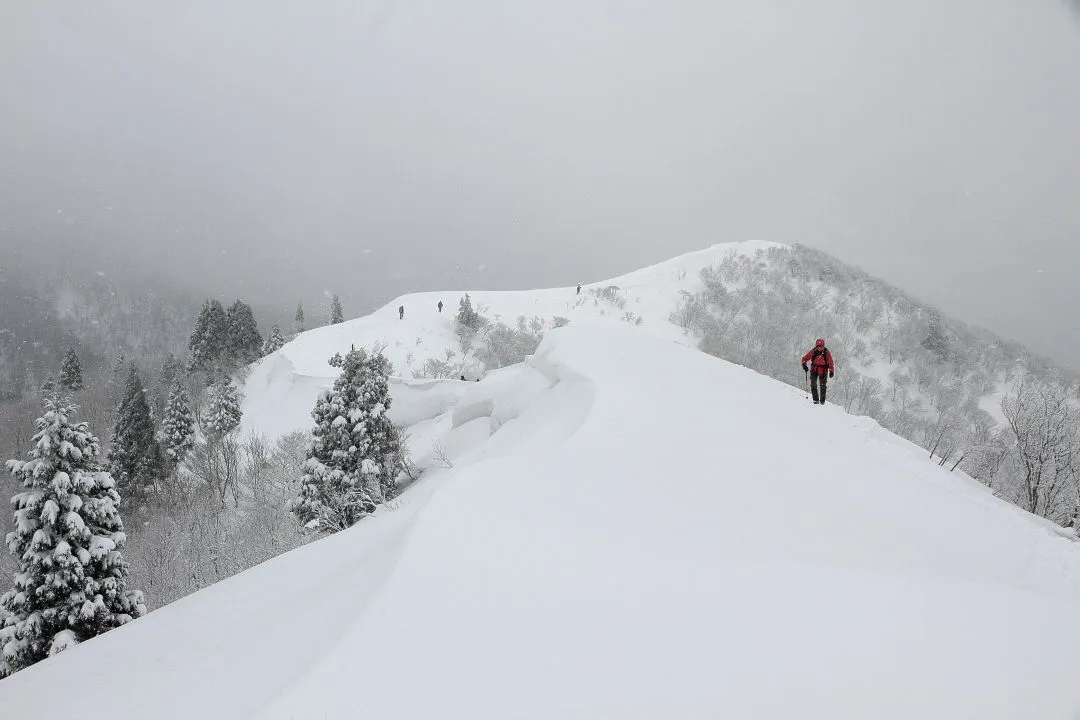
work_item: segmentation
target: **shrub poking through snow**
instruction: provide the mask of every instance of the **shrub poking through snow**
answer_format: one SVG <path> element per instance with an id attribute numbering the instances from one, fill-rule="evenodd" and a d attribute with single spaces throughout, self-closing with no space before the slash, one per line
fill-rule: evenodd
<path id="1" fill-rule="evenodd" d="M 517 319 L 516 327 L 510 327 L 502 323 L 498 323 L 489 328 L 484 339 L 484 344 L 476 349 L 475 355 L 489 369 L 500 368 L 522 362 L 528 356 L 534 354 L 543 338 L 545 323 L 537 316 L 528 321 L 523 315 Z"/>

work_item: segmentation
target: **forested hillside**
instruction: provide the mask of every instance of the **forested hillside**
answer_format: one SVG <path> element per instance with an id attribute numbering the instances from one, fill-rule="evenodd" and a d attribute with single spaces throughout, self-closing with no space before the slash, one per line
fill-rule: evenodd
<path id="1" fill-rule="evenodd" d="M 61 362 L 69 349 L 75 349 L 88 387 L 104 387 L 117 361 L 137 361 L 145 373 L 155 375 L 168 356 L 183 357 L 198 302 L 190 293 L 160 283 L 125 278 L 116 280 L 90 272 L 69 271 L 52 275 L 19 272 L 0 269 L 0 401 L 3 405 L 0 420 L 0 450 L 8 457 L 15 448 L 24 448 L 29 431 L 26 420 L 32 421 L 40 407 L 38 399 L 41 383 L 59 374 Z M 28 401 L 33 408 L 20 407 Z"/>
<path id="2" fill-rule="evenodd" d="M 102 444 L 104 459 L 113 440 L 119 410 L 131 389 L 133 368 L 139 392 L 145 397 L 155 433 L 159 431 L 175 381 L 182 379 L 191 388 L 194 402 L 202 401 L 202 389 L 186 371 L 193 327 L 203 300 L 174 284 L 144 278 L 114 277 L 74 268 L 43 273 L 6 268 L 0 271 L 0 458 L 24 460 L 35 431 L 35 419 L 41 417 L 43 390 L 59 383 L 79 407 L 75 419 L 86 422 Z M 6 470 L 0 474 L 0 493 L 6 500 L 16 492 L 16 482 Z M 0 575 L 10 578 L 15 560 L 6 552 L 0 553 Z M 0 536 L 11 528 L 12 514 L 6 510 L 0 517 Z M 156 587 L 149 593 L 152 608 L 169 596 Z M 139 535 L 139 524 L 125 505 L 129 531 Z M 149 529 L 158 529 L 164 518 L 154 515 Z M 254 317 L 249 317 L 249 333 L 258 333 Z M 138 559 L 145 544 L 139 544 L 133 557 Z M 78 374 L 77 384 L 65 375 Z"/>
<path id="3" fill-rule="evenodd" d="M 951 469 L 960 468 L 1019 506 L 1065 525 L 1075 525 L 1080 507 L 1080 416 L 1076 404 L 1080 376 L 986 330 L 961 323 L 873 277 L 826 254 L 806 247 L 774 247 L 751 256 L 733 253 L 700 273 L 703 290 L 684 293 L 671 319 L 697 338 L 701 349 L 800 388 L 807 381 L 797 362 L 817 337 L 825 338 L 837 361 L 837 374 L 830 384 L 829 398 L 853 413 L 870 416 L 895 433 L 922 446 L 936 462 Z"/>

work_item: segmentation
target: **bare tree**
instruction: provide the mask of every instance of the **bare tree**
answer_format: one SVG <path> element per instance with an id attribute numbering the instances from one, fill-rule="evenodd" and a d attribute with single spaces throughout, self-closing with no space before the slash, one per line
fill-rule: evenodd
<path id="1" fill-rule="evenodd" d="M 282 436 L 278 439 L 270 458 L 274 468 L 275 484 L 282 493 L 292 496 L 302 474 L 302 467 L 305 460 L 307 447 L 311 439 L 311 432 L 295 431 Z"/>
<path id="2" fill-rule="evenodd" d="M 232 449 L 213 448 L 216 458 L 204 447 L 188 461 L 182 473 L 184 481 L 172 486 L 169 493 L 159 497 L 149 522 L 132 528 L 129 560 L 134 578 L 145 588 L 149 605 L 155 609 L 300 545 L 305 541 L 285 506 L 289 483 L 299 476 L 306 433 L 294 433 L 284 436 L 272 447 L 261 437 L 242 442 L 228 437 L 236 452 L 235 473 L 230 476 L 228 457 Z M 234 503 L 223 509 L 223 499 L 232 495 Z M 241 493 L 240 488 L 260 490 Z"/>
<path id="3" fill-rule="evenodd" d="M 1080 473 L 1080 417 L 1067 389 L 1058 384 L 1037 380 L 1027 375 L 1021 375 L 1011 392 L 1004 397 L 1001 404 L 1013 442 L 1012 456 L 1020 471 L 1019 505 L 1034 513 L 1060 523 L 1074 521 L 1077 507 L 1077 483 Z"/>
<path id="4" fill-rule="evenodd" d="M 964 469 L 969 475 L 992 488 L 999 471 L 1011 451 L 1005 437 L 1007 431 L 1000 430 L 992 417 L 987 412 L 977 415 L 968 434 L 966 448 L 950 469 L 954 471 L 959 464 L 964 463 Z"/>
<path id="5" fill-rule="evenodd" d="M 241 446 L 232 432 L 213 442 L 199 442 L 190 454 L 186 466 L 188 471 L 201 483 L 212 492 L 219 502 L 222 510 L 226 509 L 229 495 L 234 497 L 234 507 L 238 501 L 237 481 L 241 470 Z"/>
<path id="6" fill-rule="evenodd" d="M 962 437 L 963 424 L 959 414 L 953 407 L 943 408 L 939 406 L 938 417 L 935 423 L 925 426 L 922 446 L 928 450 L 931 461 L 937 456 L 939 460 L 938 465 L 943 466 L 962 444 Z"/>
<path id="7" fill-rule="evenodd" d="M 265 493 L 272 469 L 269 444 L 264 436 L 251 431 L 244 445 L 244 458 L 243 469 L 247 486 L 253 498 L 259 500 Z"/>
<path id="8" fill-rule="evenodd" d="M 698 329 L 707 311 L 705 303 L 696 295 L 680 290 L 681 296 L 677 309 L 668 317 L 671 322 L 688 331 L 694 331 Z"/>
<path id="9" fill-rule="evenodd" d="M 448 455 L 445 446 L 437 440 L 432 442 L 432 456 L 439 466 L 448 469 L 452 469 L 454 466 L 453 462 Z"/>
<path id="10" fill-rule="evenodd" d="M 853 371 L 848 371 L 843 377 L 843 383 L 836 383 L 839 387 L 833 392 L 840 392 L 842 399 L 842 403 L 848 412 L 861 415 L 874 415 L 874 411 L 879 403 L 877 399 L 881 392 L 881 382 L 874 378 L 869 378 L 858 374 Z"/>

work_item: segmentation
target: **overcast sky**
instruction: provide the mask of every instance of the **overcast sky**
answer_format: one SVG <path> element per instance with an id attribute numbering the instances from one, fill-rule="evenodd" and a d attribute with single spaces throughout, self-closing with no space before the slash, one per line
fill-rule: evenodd
<path id="1" fill-rule="evenodd" d="M 168 270 L 202 289 L 262 302 L 317 304 L 324 290 L 342 294 L 348 316 L 361 314 L 401 292 L 457 287 L 522 288 L 598 280 L 720 241 L 754 239 L 807 243 L 833 253 L 948 311 L 1080 368 L 1080 281 L 1080 16 L 1066 0 L 532 0 L 319 0 L 0 2 L 0 261 L 14 252 L 46 259 L 75 246 L 83 262 L 114 272 L 121 257 L 140 269 Z"/>

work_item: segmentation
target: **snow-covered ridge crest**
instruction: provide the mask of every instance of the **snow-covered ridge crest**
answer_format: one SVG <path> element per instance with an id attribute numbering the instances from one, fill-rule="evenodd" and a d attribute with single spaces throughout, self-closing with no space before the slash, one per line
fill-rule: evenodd
<path id="1" fill-rule="evenodd" d="M 277 558 L 18 674 L 0 685 L 0 708 L 21 719 L 78 716 L 89 696 L 112 717 L 348 717 L 361 704 L 371 717 L 805 717 L 922 717 L 1068 717 L 1080 708 L 1080 630 L 1072 620 L 1080 597 L 1080 558 L 1074 546 L 955 474 L 926 461 L 923 451 L 865 419 L 806 403 L 801 391 L 636 328 L 570 326 L 549 332 L 531 361 L 492 373 L 480 383 L 441 382 L 413 385 L 419 393 L 448 387 L 458 394 L 442 412 L 409 428 L 443 457 L 397 500 L 350 529 Z M 42 705 L 41 692 L 59 685 L 67 689 Z"/>
<path id="2" fill-rule="evenodd" d="M 1019 454 L 1038 453 L 1038 441 L 1020 443 L 1012 428 L 1025 426 L 1035 418 L 1015 416 L 1043 400 L 1074 408 L 1080 395 L 1080 375 L 1055 366 L 1014 343 L 951 319 L 884 282 L 813 248 L 753 242 L 718 245 L 599 283 L 546 290 L 468 293 L 472 306 L 486 321 L 476 336 L 460 336 L 454 319 L 461 293 L 424 293 L 398 298 L 368 317 L 307 332 L 256 365 L 245 386 L 244 429 L 271 437 L 311 427 L 310 413 L 319 392 L 331 385 L 338 371 L 326 361 L 354 344 L 386 354 L 394 366 L 392 417 L 402 425 L 420 420 L 414 399 L 424 398 L 428 413 L 463 392 L 456 380 L 463 375 L 468 381 L 528 358 L 551 327 L 632 327 L 643 334 L 694 347 L 790 385 L 806 386 L 797 362 L 816 337 L 825 337 L 839 366 L 828 397 L 852 414 L 872 417 L 883 427 L 925 448 L 928 459 L 975 479 L 1075 536 L 1080 510 L 1075 490 L 1080 460 L 1063 464 L 1059 475 L 1026 472 L 1031 463 Z M 450 379 L 422 391 L 414 384 L 418 376 Z M 1080 441 L 1060 450 L 1080 459 Z M 1007 408 L 1011 408 L 1017 422 L 1007 421 Z"/>
<path id="3" fill-rule="evenodd" d="M 455 362 L 462 363 L 462 349 L 453 324 L 460 298 L 468 292 L 473 303 L 488 319 L 512 325 L 519 317 L 538 317 L 550 323 L 558 316 L 575 325 L 609 327 L 625 326 L 641 319 L 637 327 L 646 333 L 686 344 L 695 341 L 668 320 L 682 292 L 696 292 L 701 289 L 700 270 L 719 263 L 731 252 L 752 256 L 758 251 L 783 246 L 772 242 L 750 241 L 719 244 L 610 279 L 586 284 L 579 295 L 574 287 L 516 291 L 455 291 L 418 293 L 398 297 L 368 316 L 306 331 L 253 366 L 243 385 L 243 433 L 255 431 L 272 438 L 290 431 L 309 429 L 311 410 L 320 391 L 329 388 L 340 371 L 327 363 L 335 353 L 345 353 L 353 346 L 382 351 L 393 364 L 396 380 L 393 393 L 413 386 L 408 381 L 420 374 L 425 360 L 446 358 L 448 351 L 456 354 Z M 615 285 L 626 305 L 622 308 L 592 293 Z M 476 362 L 464 360 L 470 382 L 482 371 Z M 399 319 L 398 308 L 405 307 L 405 318 Z M 436 307 L 441 300 L 445 304 L 441 314 Z"/>

